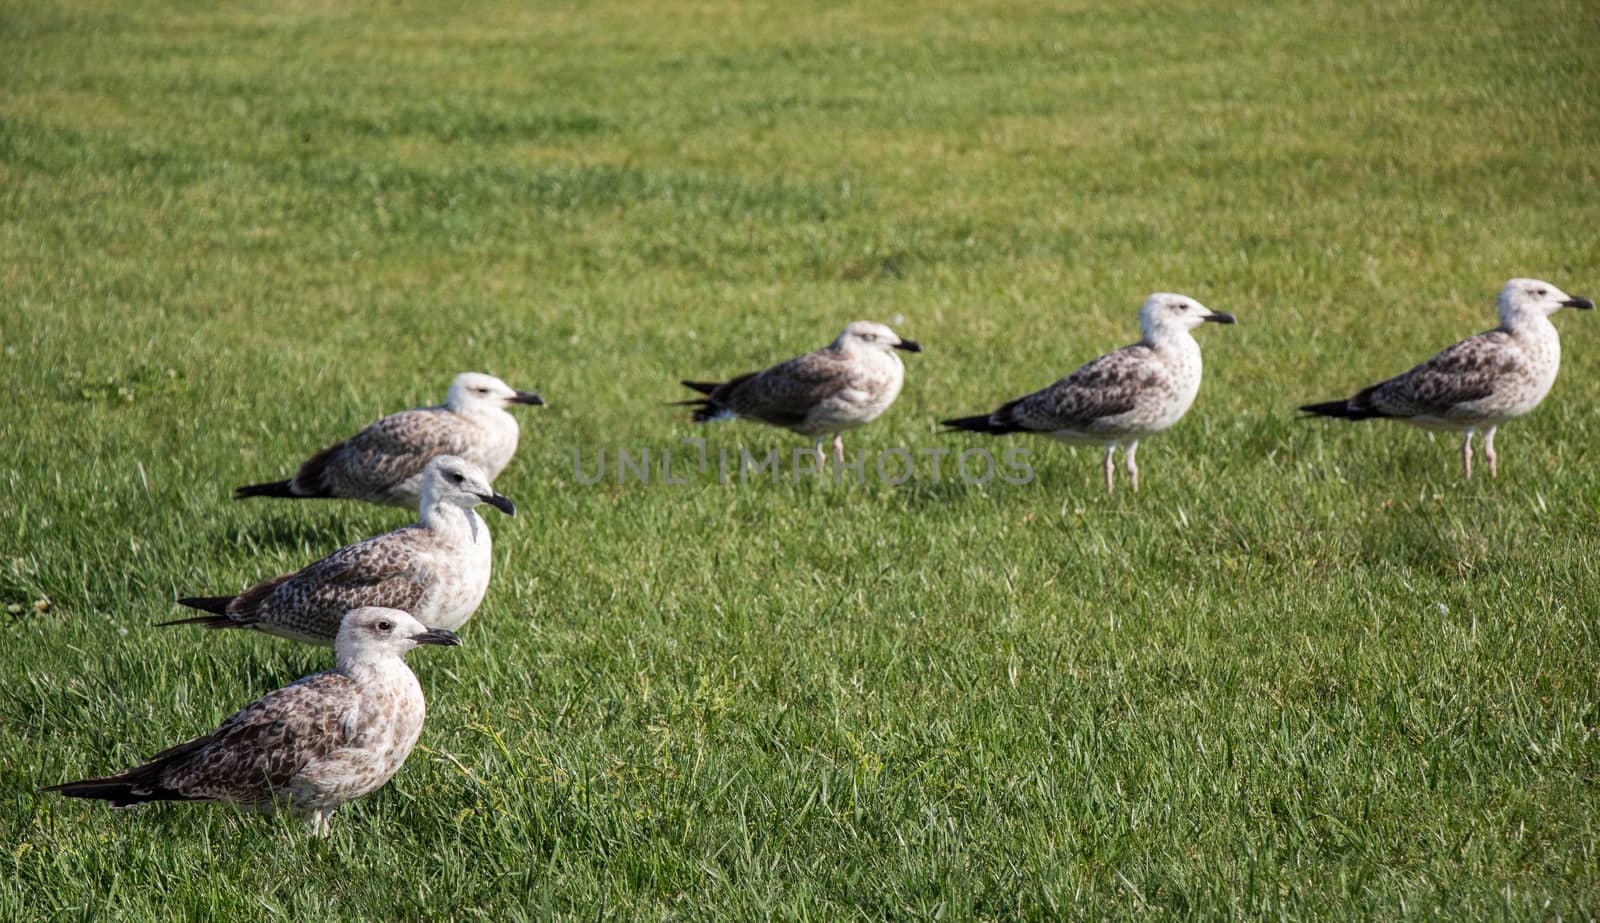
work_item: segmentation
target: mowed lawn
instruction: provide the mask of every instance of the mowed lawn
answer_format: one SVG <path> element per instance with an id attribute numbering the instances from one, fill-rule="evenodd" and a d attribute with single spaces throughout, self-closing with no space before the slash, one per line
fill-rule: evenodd
<path id="1" fill-rule="evenodd" d="M 1507 277 L 1535 275 L 1578 295 L 1600 293 L 1600 19 L 1590 3 L 616 3 L 4 2 L 0 2 L 0 669 L 0 918 L 977 919 L 1172 916 L 1588 919 L 1600 912 L 1600 316 L 1562 312 L 1563 371 L 1543 407 L 1500 431 L 1501 477 L 1462 481 L 1456 439 L 1389 425 L 1295 420 L 1296 404 L 1339 396 L 1493 324 L 1494 298 Z M 180 615 L 175 596 L 232 591 L 408 520 L 403 512 L 344 503 L 231 502 L 232 486 L 287 476 L 301 457 L 388 411 L 438 402 L 454 373 L 477 368 L 547 397 L 548 408 L 519 408 L 524 444 L 496 486 L 520 505 L 515 520 L 489 512 L 497 572 L 461 648 L 413 654 L 431 709 L 417 752 L 390 785 L 338 813 L 330 840 L 311 840 L 296 820 L 179 804 L 119 813 L 34 790 L 130 765 L 331 659 L 328 652 L 266 637 L 149 627 Z M 853 451 L 1029 447 L 1035 482 L 972 484 L 923 462 L 906 484 L 755 480 L 585 484 L 600 450 L 789 452 L 805 439 L 747 423 L 692 429 L 677 379 L 735 374 L 824 344 L 853 318 L 883 320 L 924 345 L 891 412 L 846 440 Z M 939 434 L 938 418 L 983 411 L 1132 340 L 1145 294 L 1188 293 L 1240 323 L 1199 330 L 1207 377 L 1189 417 L 1141 449 L 1144 490 L 1104 496 L 1097 450 Z"/>

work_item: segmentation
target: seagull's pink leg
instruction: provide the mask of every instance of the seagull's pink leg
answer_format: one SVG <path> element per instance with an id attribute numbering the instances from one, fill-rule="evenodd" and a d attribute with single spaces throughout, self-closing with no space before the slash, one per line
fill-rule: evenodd
<path id="1" fill-rule="evenodd" d="M 1471 442 L 1473 434 L 1473 430 L 1467 430 L 1464 434 L 1462 445 L 1462 458 L 1464 467 L 1465 479 L 1470 481 L 1472 472 L 1471 457 Z"/>
<path id="2" fill-rule="evenodd" d="M 1132 488 L 1136 493 L 1139 489 L 1138 468 L 1135 461 L 1135 454 L 1138 443 L 1137 439 L 1128 445 L 1125 450 L 1125 464 L 1127 472 L 1130 478 Z"/>
<path id="3" fill-rule="evenodd" d="M 834 455 L 837 466 L 842 467 L 844 464 L 844 450 L 842 437 L 842 433 L 835 433 L 833 440 Z"/>
<path id="4" fill-rule="evenodd" d="M 1484 453 L 1489 465 L 1492 477 L 1497 477 L 1497 457 L 1493 445 L 1494 436 L 1496 431 L 1496 427 L 1490 426 L 1486 431 L 1484 435 Z"/>
<path id="5" fill-rule="evenodd" d="M 1117 444 L 1113 442 L 1107 445 L 1104 461 L 1104 471 L 1105 483 L 1108 495 L 1114 493 L 1114 452 Z"/>

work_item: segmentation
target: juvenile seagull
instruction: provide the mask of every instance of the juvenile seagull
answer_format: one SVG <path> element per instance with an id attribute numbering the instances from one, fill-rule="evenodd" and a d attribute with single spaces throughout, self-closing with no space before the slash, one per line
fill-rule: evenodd
<path id="1" fill-rule="evenodd" d="M 742 417 L 784 428 L 814 439 L 819 460 L 823 457 L 823 442 L 832 435 L 835 460 L 843 465 L 843 433 L 877 419 L 895 400 L 904 384 L 904 365 L 895 351 L 921 352 L 919 344 L 901 338 L 885 325 L 867 321 L 851 322 L 830 345 L 758 372 L 744 374 L 725 382 L 681 382 L 707 397 L 679 403 L 697 406 L 692 418 L 696 423 Z"/>
<path id="2" fill-rule="evenodd" d="M 481 467 L 492 483 L 517 451 L 519 424 L 504 408 L 509 404 L 544 405 L 539 394 L 514 390 L 494 376 L 469 372 L 458 375 L 450 386 L 444 406 L 408 410 L 386 416 L 345 440 L 325 448 L 303 463 L 293 479 L 237 487 L 233 498 L 263 497 L 356 499 L 387 505 L 414 507 L 419 500 L 422 471 L 431 458 L 447 454 L 459 456 Z"/>
<path id="3" fill-rule="evenodd" d="M 327 836 L 331 815 L 341 804 L 377 790 L 401 768 L 417 740 L 425 719 L 425 701 L 417 679 L 402 658 L 417 645 L 460 645 L 459 637 L 445 629 L 428 629 L 403 611 L 369 606 L 348 612 L 338 629 L 335 669 L 306 677 L 270 693 L 224 720 L 215 731 L 160 752 L 148 763 L 108 776 L 42 788 L 70 797 L 106 800 L 115 809 L 153 801 L 226 802 L 265 812 L 284 806 L 305 817 L 313 833 Z"/>
<path id="4" fill-rule="evenodd" d="M 1197 395 L 1202 376 L 1201 352 L 1190 331 L 1203 322 L 1236 323 L 1232 314 L 1212 311 L 1188 296 L 1169 293 L 1151 294 L 1140 310 L 1141 341 L 1095 359 L 1046 388 L 1004 404 L 991 413 L 941 421 L 953 429 L 995 434 L 1032 432 L 1069 444 L 1105 445 L 1104 474 L 1108 494 L 1114 488 L 1114 452 L 1119 444 L 1124 446 L 1126 469 L 1133 489 L 1138 490 L 1138 469 L 1134 458 L 1139 440 L 1173 426 L 1187 411 Z"/>
<path id="5" fill-rule="evenodd" d="M 1499 326 L 1450 346 L 1410 371 L 1365 388 L 1349 398 L 1299 407 L 1310 414 L 1354 420 L 1393 418 L 1427 429 L 1463 432 L 1462 455 L 1465 478 L 1471 479 L 1473 433 L 1483 432 L 1483 450 L 1492 476 L 1497 476 L 1497 458 L 1492 441 L 1499 425 L 1532 411 L 1550 391 L 1559 370 L 1560 348 L 1558 332 L 1548 317 L 1565 307 L 1589 310 L 1595 306 L 1589 298 L 1570 296 L 1546 282 L 1521 278 L 1508 281 L 1498 297 Z"/>
<path id="6" fill-rule="evenodd" d="M 210 628 L 249 628 L 314 644 L 331 644 L 347 611 L 366 606 L 383 606 L 407 611 L 431 628 L 457 629 L 470 618 L 486 592 L 491 570 L 491 538 L 486 524 L 473 509 L 484 502 L 510 515 L 516 514 L 512 501 L 493 491 L 481 468 L 448 454 L 431 460 L 424 471 L 418 523 L 345 547 L 298 571 L 265 580 L 235 596 L 182 598 L 178 603 L 213 614 L 170 622 L 164 625 L 198 624 Z"/>

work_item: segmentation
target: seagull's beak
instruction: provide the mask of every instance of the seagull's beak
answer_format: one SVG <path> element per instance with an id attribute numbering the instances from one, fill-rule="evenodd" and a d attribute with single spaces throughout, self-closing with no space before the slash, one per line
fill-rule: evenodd
<path id="1" fill-rule="evenodd" d="M 420 645 L 460 646 L 463 642 L 454 632 L 440 628 L 434 628 L 413 636 L 409 639 Z"/>
<path id="2" fill-rule="evenodd" d="M 1561 303 L 1563 307 L 1569 307 L 1577 309 L 1588 310 L 1594 309 L 1594 303 L 1590 299 L 1579 296 L 1572 296 Z"/>
<path id="3" fill-rule="evenodd" d="M 511 499 L 499 493 L 492 493 L 488 494 L 474 494 L 483 502 L 493 506 L 509 516 L 515 517 L 516 513 L 515 505 Z"/>
<path id="4" fill-rule="evenodd" d="M 895 344 L 893 348 L 910 352 L 921 352 L 922 348 L 917 342 L 903 339 Z"/>
<path id="5" fill-rule="evenodd" d="M 1202 319 L 1204 321 L 1231 325 L 1237 323 L 1235 318 L 1231 313 L 1213 311 Z"/>
<path id="6" fill-rule="evenodd" d="M 546 403 L 539 394 L 535 393 L 522 391 L 514 391 L 513 396 L 509 399 L 509 403 L 522 404 L 538 406 L 542 406 Z"/>

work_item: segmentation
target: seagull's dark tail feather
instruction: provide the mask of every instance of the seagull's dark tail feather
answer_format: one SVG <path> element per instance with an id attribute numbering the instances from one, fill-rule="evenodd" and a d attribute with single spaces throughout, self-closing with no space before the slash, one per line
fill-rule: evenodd
<path id="1" fill-rule="evenodd" d="M 55 792 L 67 797 L 104 800 L 113 807 L 120 808 L 153 801 L 185 801 L 196 800 L 179 792 L 155 783 L 159 764 L 151 764 L 109 777 L 82 780 L 41 788 L 39 792 Z"/>
<path id="2" fill-rule="evenodd" d="M 1023 427 L 1006 421 L 1012 405 L 1008 404 L 992 413 L 942 420 L 941 424 L 950 428 L 945 432 L 958 431 L 968 431 L 996 435 L 1003 435 L 1023 431 Z"/>
<path id="3" fill-rule="evenodd" d="M 229 605 L 237 597 L 230 596 L 194 597 L 177 599 L 179 604 L 213 614 L 158 623 L 154 627 L 165 627 L 185 625 L 198 625 L 212 629 L 243 627 L 242 623 L 227 614 Z"/>
<path id="4" fill-rule="evenodd" d="M 716 403 L 708 397 L 670 403 L 673 406 L 692 406 L 696 408 L 693 412 L 691 418 L 693 422 L 700 423 L 731 419 L 736 415 L 729 409 Z M 681 384 L 705 395 L 710 395 L 726 383 L 698 382 L 683 380 Z"/>
<path id="5" fill-rule="evenodd" d="M 991 413 L 943 420 L 942 425 L 951 428 L 945 431 L 967 431 L 998 435 L 1030 431 L 1016 421 L 1018 408 L 1024 399 L 1019 398 L 1001 406 Z"/>
<path id="6" fill-rule="evenodd" d="M 996 425 L 989 414 L 983 414 L 965 417 L 940 420 L 941 424 L 947 427 L 952 431 L 967 431 L 983 433 L 1001 433 L 1009 431 Z"/>
<path id="7" fill-rule="evenodd" d="M 211 629 L 256 627 L 259 620 L 257 613 L 258 608 L 281 584 L 295 576 L 293 571 L 263 581 L 235 596 L 191 597 L 177 599 L 178 604 L 210 613 L 211 615 L 158 623 L 157 627 L 180 625 L 199 625 Z"/>
<path id="8" fill-rule="evenodd" d="M 306 494 L 296 493 L 292 487 L 292 480 L 286 480 L 241 486 L 235 489 L 233 498 L 237 500 L 256 497 L 305 498 Z"/>
<path id="9" fill-rule="evenodd" d="M 302 464 L 293 478 L 280 481 L 241 486 L 234 491 L 234 500 L 258 497 L 305 499 L 334 498 L 335 494 L 328 486 L 330 465 L 338 458 L 346 443 L 340 442 L 322 449 Z"/>
<path id="10" fill-rule="evenodd" d="M 708 401 L 699 402 L 683 402 L 697 405 L 691 416 L 692 421 L 696 423 L 704 423 L 732 419 L 736 416 L 731 410 Z"/>
<path id="11" fill-rule="evenodd" d="M 1313 416 L 1322 416 L 1355 421 L 1385 417 L 1385 414 L 1360 401 L 1361 394 L 1355 398 L 1338 400 L 1300 406 L 1298 409 Z"/>
<path id="12" fill-rule="evenodd" d="M 227 614 L 230 604 L 238 597 L 230 596 L 217 596 L 213 597 L 191 597 L 177 599 L 178 604 L 213 614 L 158 623 L 154 627 L 165 627 L 185 625 L 197 625 L 210 629 L 220 629 L 238 627 L 245 627 L 244 623 Z"/>
<path id="13" fill-rule="evenodd" d="M 181 598 L 176 601 L 181 605 L 219 615 L 227 614 L 228 606 L 237 597 L 233 596 L 215 596 L 211 597 L 193 597 Z"/>

